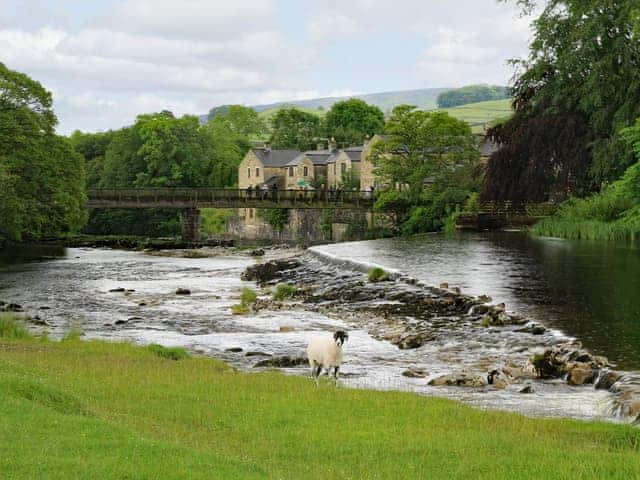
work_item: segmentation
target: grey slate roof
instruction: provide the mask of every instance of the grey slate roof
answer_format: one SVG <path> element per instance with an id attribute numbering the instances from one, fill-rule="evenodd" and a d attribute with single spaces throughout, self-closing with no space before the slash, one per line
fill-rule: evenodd
<path id="1" fill-rule="evenodd" d="M 265 167 L 276 168 L 284 167 L 295 158 L 300 155 L 300 152 L 295 150 L 270 150 L 268 151 L 264 149 L 252 149 L 253 153 L 260 159 Z"/>
<path id="2" fill-rule="evenodd" d="M 364 147 L 351 147 L 344 149 L 344 151 L 350 159 L 353 162 L 357 162 L 361 161 L 362 153 L 364 149 Z"/>

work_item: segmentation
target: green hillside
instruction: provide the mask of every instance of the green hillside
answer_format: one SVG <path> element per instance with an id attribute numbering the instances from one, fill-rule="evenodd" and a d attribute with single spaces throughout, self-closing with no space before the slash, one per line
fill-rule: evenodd
<path id="1" fill-rule="evenodd" d="M 469 104 L 442 110 L 457 118 L 466 121 L 472 126 L 474 132 L 479 132 L 483 130 L 485 124 L 494 122 L 496 120 L 510 116 L 512 112 L 511 105 L 511 100 L 507 99 L 503 100 L 499 100 L 482 102 Z"/>

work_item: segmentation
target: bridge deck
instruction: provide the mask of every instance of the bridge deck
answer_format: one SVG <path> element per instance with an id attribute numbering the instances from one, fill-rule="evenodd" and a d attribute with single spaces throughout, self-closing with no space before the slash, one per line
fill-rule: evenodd
<path id="1" fill-rule="evenodd" d="M 354 191 L 340 191 L 336 192 L 303 190 L 248 191 L 244 189 L 185 188 L 134 188 L 130 189 L 89 189 L 87 193 L 88 199 L 87 208 L 258 208 L 330 209 L 372 209 L 374 201 L 370 192 Z"/>

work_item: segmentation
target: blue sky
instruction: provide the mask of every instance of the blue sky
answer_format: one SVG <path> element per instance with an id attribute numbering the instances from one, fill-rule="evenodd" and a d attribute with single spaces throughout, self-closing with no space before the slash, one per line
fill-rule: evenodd
<path id="1" fill-rule="evenodd" d="M 530 18 L 519 18 L 517 7 L 494 0 L 348 0 L 107 0 L 89 1 L 67 0 L 0 0 L 0 61 L 39 80 L 52 91 L 62 134 L 75 130 L 98 131 L 130 124 L 139 113 L 169 109 L 178 114 L 205 113 L 212 106 L 228 103 L 255 104 L 327 96 L 435 87 L 452 87 L 477 83 L 507 84 L 513 72 L 505 60 L 526 55 L 530 35 Z"/>

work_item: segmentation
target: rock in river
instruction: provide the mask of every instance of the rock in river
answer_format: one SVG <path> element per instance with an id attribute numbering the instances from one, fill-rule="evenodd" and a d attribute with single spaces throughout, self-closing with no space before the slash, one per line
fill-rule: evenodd
<path id="1" fill-rule="evenodd" d="M 418 368 L 412 367 L 411 367 L 401 373 L 403 376 L 409 378 L 425 378 L 428 376 L 428 372 L 426 370 Z"/>
<path id="2" fill-rule="evenodd" d="M 281 356 L 279 357 L 275 357 L 260 361 L 254 365 L 254 368 L 266 367 L 285 368 L 295 367 L 304 365 L 308 365 L 308 359 L 305 357 L 301 357 Z"/>
<path id="3" fill-rule="evenodd" d="M 477 375 L 471 375 L 464 373 L 452 373 L 437 378 L 430 381 L 428 385 L 435 386 L 451 386 L 468 387 L 479 388 L 484 387 L 488 384 L 485 379 Z"/>
<path id="4" fill-rule="evenodd" d="M 175 293 L 177 295 L 190 295 L 191 293 L 191 291 L 189 289 L 185 288 L 178 288 Z"/>

